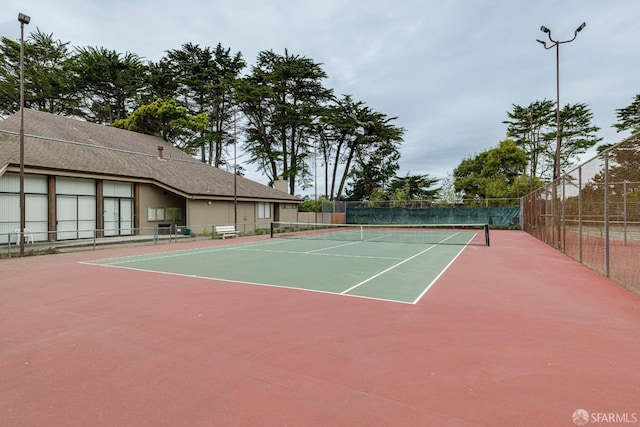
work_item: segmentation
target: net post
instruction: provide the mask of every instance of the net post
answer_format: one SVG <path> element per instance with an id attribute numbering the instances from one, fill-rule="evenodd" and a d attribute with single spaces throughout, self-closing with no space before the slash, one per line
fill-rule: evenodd
<path id="1" fill-rule="evenodd" d="M 490 246 L 489 228 L 489 224 L 484 224 L 484 229 L 486 246 Z"/>
<path id="2" fill-rule="evenodd" d="M 271 222 L 270 225 L 270 238 L 273 238 L 274 236 L 274 222 Z"/>

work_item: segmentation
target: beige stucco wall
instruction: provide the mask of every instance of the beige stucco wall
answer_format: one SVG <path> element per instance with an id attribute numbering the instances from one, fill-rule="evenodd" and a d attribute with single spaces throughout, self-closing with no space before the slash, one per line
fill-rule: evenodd
<path id="1" fill-rule="evenodd" d="M 140 234 L 147 235 L 153 234 L 153 228 L 155 225 L 172 223 L 174 221 L 161 220 L 149 221 L 147 216 L 148 208 L 157 208 L 178 207 L 182 209 L 182 221 L 176 221 L 176 225 L 184 225 L 186 220 L 185 203 L 183 197 L 150 184 L 139 184 L 139 197 L 138 201 L 139 213 L 138 211 L 139 220 Z"/>
<path id="2" fill-rule="evenodd" d="M 172 223 L 172 221 L 166 220 L 149 221 L 147 215 L 148 208 L 173 207 L 180 207 L 182 211 L 182 221 L 176 221 L 176 225 L 188 227 L 192 234 L 200 235 L 212 233 L 213 227 L 217 225 L 235 225 L 237 230 L 242 233 L 253 233 L 257 229 L 263 229 L 268 230 L 272 221 L 278 220 L 284 222 L 298 222 L 297 204 L 271 202 L 271 213 L 269 218 L 259 218 L 259 205 L 257 201 L 237 201 L 237 223 L 235 219 L 235 208 L 233 200 L 194 200 L 185 198 L 150 184 L 140 184 L 138 194 L 141 234 L 152 234 L 154 225 Z"/>
<path id="3" fill-rule="evenodd" d="M 212 226 L 219 225 L 235 225 L 237 230 L 242 233 L 251 233 L 259 228 L 269 230 L 270 224 L 274 219 L 274 213 L 279 204 L 275 203 L 271 203 L 271 213 L 270 218 L 259 218 L 258 202 L 253 201 L 249 202 L 238 201 L 237 206 L 237 223 L 235 220 L 234 201 L 226 201 L 212 200 L 210 205 L 206 200 L 187 200 L 188 222 L 188 227 L 196 234 L 203 234 L 203 230 L 211 232 Z M 294 221 L 297 216 L 297 208 L 292 209 L 281 209 L 281 218 L 283 212 L 286 219 L 280 219 L 283 221 Z"/>
<path id="4" fill-rule="evenodd" d="M 211 232 L 212 226 L 219 225 L 230 225 L 234 224 L 234 201 L 226 201 L 212 200 L 210 205 L 207 200 L 187 200 L 188 222 L 188 226 L 194 234 L 202 234 L 205 229 Z M 238 202 L 238 221 L 243 222 L 242 217 L 249 217 L 253 223 L 253 215 L 247 215 L 247 211 L 253 212 L 253 203 L 242 202 Z"/>
<path id="5" fill-rule="evenodd" d="M 299 222 L 298 217 L 298 213 L 297 204 L 284 203 L 279 205 L 279 222 Z"/>

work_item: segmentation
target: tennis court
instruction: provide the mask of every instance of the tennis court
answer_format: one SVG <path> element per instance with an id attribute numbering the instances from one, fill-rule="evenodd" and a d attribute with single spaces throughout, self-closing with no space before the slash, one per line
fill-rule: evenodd
<path id="1" fill-rule="evenodd" d="M 488 226 L 482 224 L 461 226 L 386 226 L 307 224 L 288 223 L 276 225 L 271 239 L 267 241 L 229 245 L 221 247 L 93 261 L 92 264 L 227 281 L 266 286 L 275 286 L 416 304 L 435 281 L 451 264 L 467 245 L 488 245 Z"/>
<path id="2" fill-rule="evenodd" d="M 616 419 L 633 426 L 639 418 L 640 372 L 640 305 L 638 297 L 522 231 L 491 230 L 491 247 L 482 244 L 482 232 L 467 244 L 423 243 L 392 242 L 370 241 L 372 233 L 342 232 L 328 240 L 331 230 L 300 229 L 305 239 L 283 239 L 261 236 L 118 248 L 0 260 L 0 385 L 1 425 L 92 426 L 368 426 L 573 426 L 573 415 L 588 413 L 591 420 Z M 388 288 L 403 288 L 406 282 L 416 282 L 408 290 L 386 294 L 365 285 L 384 277 Z M 380 273 L 364 285 L 347 292 L 353 286 Z M 429 291 L 413 303 L 432 281 Z"/>

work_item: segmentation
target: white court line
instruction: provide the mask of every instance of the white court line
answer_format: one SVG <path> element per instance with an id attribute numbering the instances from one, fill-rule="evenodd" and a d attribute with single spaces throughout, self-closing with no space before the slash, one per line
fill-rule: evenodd
<path id="1" fill-rule="evenodd" d="M 208 253 L 220 251 L 225 249 L 218 247 L 215 249 L 201 250 L 197 250 L 174 252 L 165 253 L 165 255 L 157 256 L 151 256 L 144 258 L 140 258 L 133 255 L 128 257 L 122 258 L 110 258 L 99 260 L 92 261 L 88 261 L 80 262 L 85 264 L 110 265 L 114 265 L 130 263 L 140 261 L 147 261 L 177 257 L 198 254 Z M 109 264 L 98 264 L 101 262 L 107 262 L 108 260 Z M 117 260 L 119 259 L 122 261 L 111 261 L 113 260 Z"/>
<path id="2" fill-rule="evenodd" d="M 319 253 L 315 251 L 308 251 L 304 252 L 296 251 L 272 250 L 262 249 L 257 249 L 233 248 L 232 250 L 240 251 L 255 252 L 279 253 L 296 254 L 304 255 L 325 256 L 335 257 L 354 258 L 377 259 L 396 260 L 401 260 L 405 258 L 398 257 L 370 256 L 360 255 L 336 254 L 323 253 Z M 330 249 L 329 247 L 324 249 Z"/>
<path id="3" fill-rule="evenodd" d="M 413 304 L 417 304 L 429 290 L 453 263 L 467 247 L 470 242 L 477 236 L 477 233 L 473 233 L 475 234 L 468 240 L 467 245 L 463 245 L 463 246 L 458 253 L 432 281 L 423 291 L 413 302 Z"/>
<path id="4" fill-rule="evenodd" d="M 106 265 L 108 264 L 99 264 L 102 262 L 110 262 L 108 265 L 111 265 L 123 264 L 140 261 L 149 261 L 198 254 L 203 254 L 223 251 L 237 249 L 239 246 L 231 245 L 223 245 L 205 249 L 204 250 L 190 249 L 177 251 L 165 252 L 162 255 L 143 257 L 142 258 L 137 255 L 133 255 L 125 257 L 119 257 L 88 261 L 78 262 L 82 264 L 101 265 Z M 249 247 L 264 246 L 279 243 L 274 241 L 266 241 L 264 242 L 260 242 L 249 244 L 243 244 L 242 247 Z M 120 261 L 114 261 L 116 260 L 122 260 Z"/>
<path id="5" fill-rule="evenodd" d="M 376 278 L 389 271 L 420 255 L 434 248 L 436 246 L 434 245 L 414 255 L 409 258 L 405 259 L 398 263 L 375 275 L 370 277 L 346 290 L 340 293 L 345 294 Z"/>
<path id="6" fill-rule="evenodd" d="M 322 248 L 305 252 L 306 253 L 312 253 L 321 251 L 328 250 L 341 247 L 348 246 L 361 243 L 361 241 L 353 241 L 351 242 L 342 244 L 329 247 L 325 248 Z"/>
<path id="7" fill-rule="evenodd" d="M 384 274 L 391 270 L 423 254 L 437 246 L 437 243 L 428 248 L 390 267 L 382 271 L 347 289 L 340 294 L 345 294 Z M 456 233 L 438 242 L 438 244 L 442 244 L 442 243 L 460 233 Z"/>
<path id="8" fill-rule="evenodd" d="M 432 281 L 423 291 L 413 302 L 413 304 L 417 304 L 427 292 L 435 283 L 445 272 L 453 263 L 460 255 L 464 250 L 467 246 L 463 246 L 459 252 Z"/>
<path id="9" fill-rule="evenodd" d="M 374 300 L 386 302 L 405 304 L 413 304 L 405 301 L 373 297 L 354 295 L 344 295 L 332 291 L 328 291 L 284 285 L 271 284 L 238 280 L 201 276 L 178 273 L 160 271 L 144 269 L 132 267 L 120 266 L 104 264 L 92 264 L 86 263 L 94 266 L 115 268 L 158 274 L 177 276 L 191 278 L 217 281 L 234 284 L 238 283 L 253 286 L 259 286 L 286 289 L 291 289 L 299 291 L 318 293 L 328 295 L 334 295 L 350 297 L 354 298 Z"/>

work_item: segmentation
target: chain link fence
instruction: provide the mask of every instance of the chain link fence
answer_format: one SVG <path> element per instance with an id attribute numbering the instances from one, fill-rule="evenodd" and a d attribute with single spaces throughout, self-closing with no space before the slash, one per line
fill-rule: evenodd
<path id="1" fill-rule="evenodd" d="M 572 170 L 553 182 L 524 197 L 522 202 L 523 216 L 523 229 L 532 235 L 638 295 L 640 295 L 640 132 L 624 140 L 582 165 Z"/>

